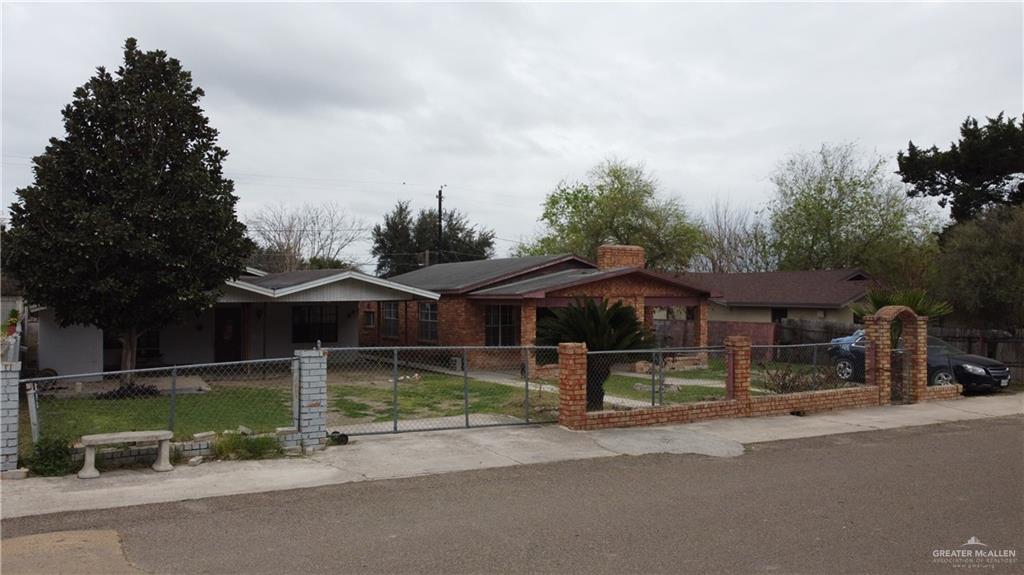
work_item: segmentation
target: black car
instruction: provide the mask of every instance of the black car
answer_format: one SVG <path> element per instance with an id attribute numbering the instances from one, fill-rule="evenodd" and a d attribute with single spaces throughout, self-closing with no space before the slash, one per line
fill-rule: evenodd
<path id="1" fill-rule="evenodd" d="M 1008 387 L 1010 378 L 1009 368 L 997 360 L 967 353 L 938 338 L 929 336 L 927 346 L 928 385 L 939 385 L 957 383 L 963 385 L 965 389 L 986 388 L 998 389 Z M 844 381 L 864 381 L 865 361 L 865 336 L 863 330 L 858 330 L 849 336 L 832 339 L 829 351 L 836 375 Z"/>

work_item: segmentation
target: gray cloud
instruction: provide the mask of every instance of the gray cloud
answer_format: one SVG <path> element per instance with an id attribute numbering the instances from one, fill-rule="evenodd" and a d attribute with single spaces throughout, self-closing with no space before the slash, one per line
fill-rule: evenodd
<path id="1" fill-rule="evenodd" d="M 271 201 L 333 200 L 350 206 L 354 213 L 374 221 L 398 199 L 412 198 L 417 206 L 429 206 L 438 185 L 446 183 L 449 201 L 506 239 L 532 234 L 544 195 L 563 177 L 577 177 L 608 155 L 646 162 L 665 188 L 696 210 L 718 197 L 756 206 L 771 192 L 766 177 L 785 153 L 849 139 L 890 158 L 909 141 L 947 144 L 964 116 L 1022 112 L 1022 6 L 1018 4 L 543 5 L 163 4 L 4 4 L 3 9 L 3 191 L 5 205 L 31 177 L 26 158 L 40 152 L 48 138 L 61 133 L 59 111 L 98 65 L 117 67 L 124 38 L 135 35 L 144 49 L 162 49 L 181 60 L 207 94 L 203 104 L 231 154 L 226 167 L 236 182 L 243 212 Z"/>

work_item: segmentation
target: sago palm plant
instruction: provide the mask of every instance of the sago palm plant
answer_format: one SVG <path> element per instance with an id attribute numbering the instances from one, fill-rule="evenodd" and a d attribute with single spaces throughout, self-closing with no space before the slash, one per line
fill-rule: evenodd
<path id="1" fill-rule="evenodd" d="M 542 345 L 556 345 L 563 342 L 581 342 L 586 344 L 589 351 L 609 351 L 639 349 L 648 343 L 649 339 L 633 308 L 617 302 L 610 305 L 606 300 L 580 299 L 573 302 L 567 307 L 553 310 L 553 314 L 539 321 L 537 327 L 537 344 Z M 603 410 L 604 384 L 611 372 L 611 362 L 589 357 L 587 364 L 587 411 Z"/>
<path id="2" fill-rule="evenodd" d="M 872 315 L 884 307 L 892 305 L 907 306 L 917 315 L 933 318 L 949 315 L 954 310 L 948 302 L 932 298 L 924 289 L 903 289 L 899 290 L 872 290 L 868 292 L 866 303 L 851 306 L 855 314 L 862 316 Z M 892 322 L 891 342 L 894 350 L 897 346 L 902 333 L 902 322 L 898 319 Z"/>

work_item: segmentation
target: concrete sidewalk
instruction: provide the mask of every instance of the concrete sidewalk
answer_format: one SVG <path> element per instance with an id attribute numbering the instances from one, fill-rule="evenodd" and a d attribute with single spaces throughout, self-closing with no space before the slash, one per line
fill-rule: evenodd
<path id="1" fill-rule="evenodd" d="M 210 462 L 197 467 L 180 466 L 170 473 L 157 473 L 147 469 L 106 472 L 98 479 L 80 480 L 74 476 L 3 481 L 0 487 L 0 517 L 9 518 L 66 511 L 98 509 L 374 480 L 569 460 L 653 453 L 691 453 L 722 457 L 741 456 L 744 444 L 1024 414 L 1024 395 L 1001 394 L 960 400 L 829 412 L 800 417 L 790 416 L 718 420 L 685 425 L 575 432 L 552 425 L 473 429 L 358 437 L 347 446 L 333 447 L 308 458 L 234 462 Z"/>

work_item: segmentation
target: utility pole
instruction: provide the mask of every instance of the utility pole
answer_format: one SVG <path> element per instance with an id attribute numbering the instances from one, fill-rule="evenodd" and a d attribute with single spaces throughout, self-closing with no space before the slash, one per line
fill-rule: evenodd
<path id="1" fill-rule="evenodd" d="M 442 263 L 443 246 L 442 241 L 443 211 L 443 189 L 446 185 L 442 185 L 439 189 L 436 197 L 438 201 L 437 220 L 437 257 L 436 259 L 437 263 Z"/>

